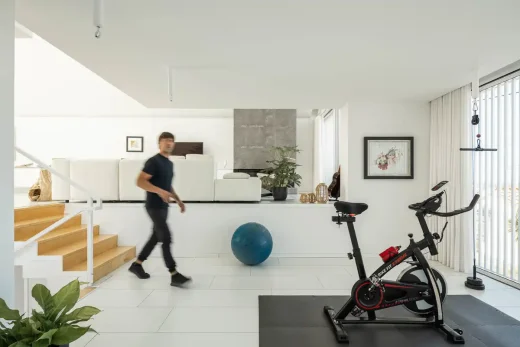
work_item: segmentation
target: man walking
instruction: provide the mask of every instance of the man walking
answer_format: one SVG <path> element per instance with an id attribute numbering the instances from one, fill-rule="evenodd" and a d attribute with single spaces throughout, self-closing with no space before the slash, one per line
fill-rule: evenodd
<path id="1" fill-rule="evenodd" d="M 162 243 L 162 252 L 165 264 L 171 275 L 171 286 L 180 286 L 191 280 L 177 271 L 176 264 L 171 252 L 171 246 L 172 236 L 167 223 L 167 220 L 170 198 L 174 198 L 183 214 L 185 211 L 185 206 L 174 190 L 172 184 L 174 174 L 173 169 L 173 162 L 168 159 L 171 154 L 175 145 L 174 136 L 168 132 L 163 132 L 159 137 L 159 153 L 147 160 L 137 180 L 137 186 L 146 191 L 146 210 L 152 221 L 153 225 L 151 236 L 139 255 L 136 261 L 130 266 L 129 271 L 135 274 L 138 278 L 143 279 L 150 278 L 150 275 L 144 271 L 142 264 L 149 256 L 159 241 Z"/>

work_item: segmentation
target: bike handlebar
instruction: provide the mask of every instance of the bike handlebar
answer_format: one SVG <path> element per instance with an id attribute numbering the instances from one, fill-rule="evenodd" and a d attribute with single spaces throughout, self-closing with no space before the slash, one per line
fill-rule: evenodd
<path id="1" fill-rule="evenodd" d="M 480 194 L 475 194 L 469 206 L 449 212 L 437 212 L 437 210 L 440 206 L 442 202 L 442 196 L 445 192 L 441 192 L 429 198 L 422 202 L 409 205 L 410 209 L 442 217 L 449 217 L 461 214 L 469 211 L 473 209 L 480 198 Z M 438 199 L 438 202 L 434 201 Z"/>
<path id="2" fill-rule="evenodd" d="M 433 215 L 439 216 L 442 217 L 449 217 L 461 214 L 469 211 L 473 209 L 478 201 L 481 195 L 477 194 L 473 197 L 473 198 L 469 206 L 468 206 L 464 208 L 445 213 L 441 212 L 429 212 Z"/>
<path id="3" fill-rule="evenodd" d="M 473 209 L 480 198 L 480 194 L 475 194 L 469 206 L 449 212 L 437 212 L 442 203 L 442 196 L 445 192 L 441 192 L 431 197 L 420 203 L 413 204 L 409 206 L 410 209 L 418 211 L 417 214 L 425 238 L 419 243 L 423 243 L 422 246 L 428 247 L 431 255 L 437 255 L 438 253 L 433 236 L 430 232 L 427 224 L 424 218 L 426 214 L 436 215 L 442 217 L 450 217 L 467 212 Z"/>

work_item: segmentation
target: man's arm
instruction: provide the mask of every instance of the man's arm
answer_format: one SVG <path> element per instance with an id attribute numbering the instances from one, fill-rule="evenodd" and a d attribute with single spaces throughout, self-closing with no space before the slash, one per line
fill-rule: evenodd
<path id="1" fill-rule="evenodd" d="M 171 189 L 170 193 L 171 193 L 172 198 L 179 203 L 179 202 L 183 202 L 182 201 L 175 191 L 172 185 Z"/>
<path id="2" fill-rule="evenodd" d="M 182 214 L 183 213 L 185 212 L 185 205 L 176 193 L 172 185 L 171 190 L 170 194 L 177 203 L 180 208 Z"/>
<path id="3" fill-rule="evenodd" d="M 137 179 L 136 183 L 138 187 L 149 192 L 154 193 L 160 194 L 160 193 L 165 191 L 153 184 L 149 181 L 151 178 L 153 176 L 145 172 L 141 171 Z"/>

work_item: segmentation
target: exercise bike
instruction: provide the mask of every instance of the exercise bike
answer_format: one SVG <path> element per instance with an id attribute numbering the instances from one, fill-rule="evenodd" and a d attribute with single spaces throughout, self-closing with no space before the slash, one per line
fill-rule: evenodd
<path id="1" fill-rule="evenodd" d="M 332 328 L 338 342 L 349 342 L 349 337 L 345 327 L 349 324 L 408 324 L 432 326 L 445 334 L 448 341 L 457 344 L 465 344 L 461 329 L 453 329 L 444 323 L 443 310 L 442 305 L 447 293 L 446 281 L 438 271 L 430 267 L 422 251 L 427 248 L 432 256 L 437 255 L 436 241 L 441 242 L 443 237 L 436 233 L 431 234 L 426 222 L 425 216 L 430 215 L 449 217 L 464 213 L 473 209 L 480 196 L 476 194 L 468 207 L 450 212 L 437 212 L 442 203 L 442 198 L 445 190 L 419 203 L 412 204 L 408 207 L 415 211 L 424 236 L 421 241 L 414 241 L 413 234 L 408 234 L 411 242 L 407 248 L 399 252 L 400 247 L 391 247 L 380 254 L 384 263 L 367 278 L 354 227 L 356 216 L 361 214 L 368 208 L 368 204 L 360 203 L 338 202 L 334 204 L 338 214 L 332 218 L 338 224 L 347 223 L 354 254 L 348 253 L 350 259 L 355 259 L 359 279 L 354 285 L 351 291 L 351 296 L 344 306 L 337 312 L 330 306 L 325 306 L 324 311 Z M 408 310 L 421 317 L 401 318 L 376 318 L 376 310 L 402 305 Z M 403 262 L 409 263 L 410 267 L 405 270 L 398 276 L 397 281 L 383 280 L 383 276 Z M 436 191 L 448 182 L 444 181 L 435 186 L 432 190 Z M 358 319 L 345 319 L 349 314 Z M 369 317 L 360 317 L 366 312 Z"/>

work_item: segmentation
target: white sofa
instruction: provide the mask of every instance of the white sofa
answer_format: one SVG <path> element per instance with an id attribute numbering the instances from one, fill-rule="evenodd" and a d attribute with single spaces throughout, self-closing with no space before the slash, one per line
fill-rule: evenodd
<path id="1" fill-rule="evenodd" d="M 136 186 L 136 180 L 145 163 L 146 159 L 53 159 L 51 166 L 60 173 L 88 190 L 105 201 L 143 201 L 146 195 L 144 191 Z M 213 158 L 207 155 L 188 155 L 184 157 L 170 157 L 174 165 L 174 177 L 173 186 L 180 197 L 185 201 L 261 201 L 261 181 L 255 178 L 247 179 L 231 179 L 215 180 L 215 166 Z M 52 194 L 54 200 L 85 201 L 87 196 L 58 177 L 53 176 Z"/>
<path id="2" fill-rule="evenodd" d="M 106 200 L 119 200 L 119 160 L 111 159 L 53 159 L 51 166 L 57 169 L 60 174 L 70 178 L 76 183 L 90 192 L 96 197 Z M 88 198 L 87 194 L 54 175 L 52 176 L 52 195 L 54 200 L 75 200 L 84 201 Z"/>
<path id="3" fill-rule="evenodd" d="M 52 173 L 52 196 L 53 200 L 70 200 L 70 185 L 65 184 L 64 180 Z M 68 178 L 70 177 L 70 161 L 67 159 L 63 159 L 59 158 L 57 159 L 53 159 L 51 165 L 53 169 L 57 171 L 62 175 Z"/>
<path id="4" fill-rule="evenodd" d="M 118 182 L 119 188 L 119 200 L 126 201 L 140 201 L 144 200 L 146 196 L 146 192 L 140 188 L 136 184 L 137 178 L 140 172 L 143 168 L 146 159 L 122 159 L 119 163 L 119 178 Z"/>
<path id="5" fill-rule="evenodd" d="M 172 157 L 174 165 L 174 178 L 173 185 L 175 190 L 179 197 L 185 201 L 214 201 L 214 195 L 215 165 L 212 156 L 194 155 L 187 155 L 185 159 Z"/>

